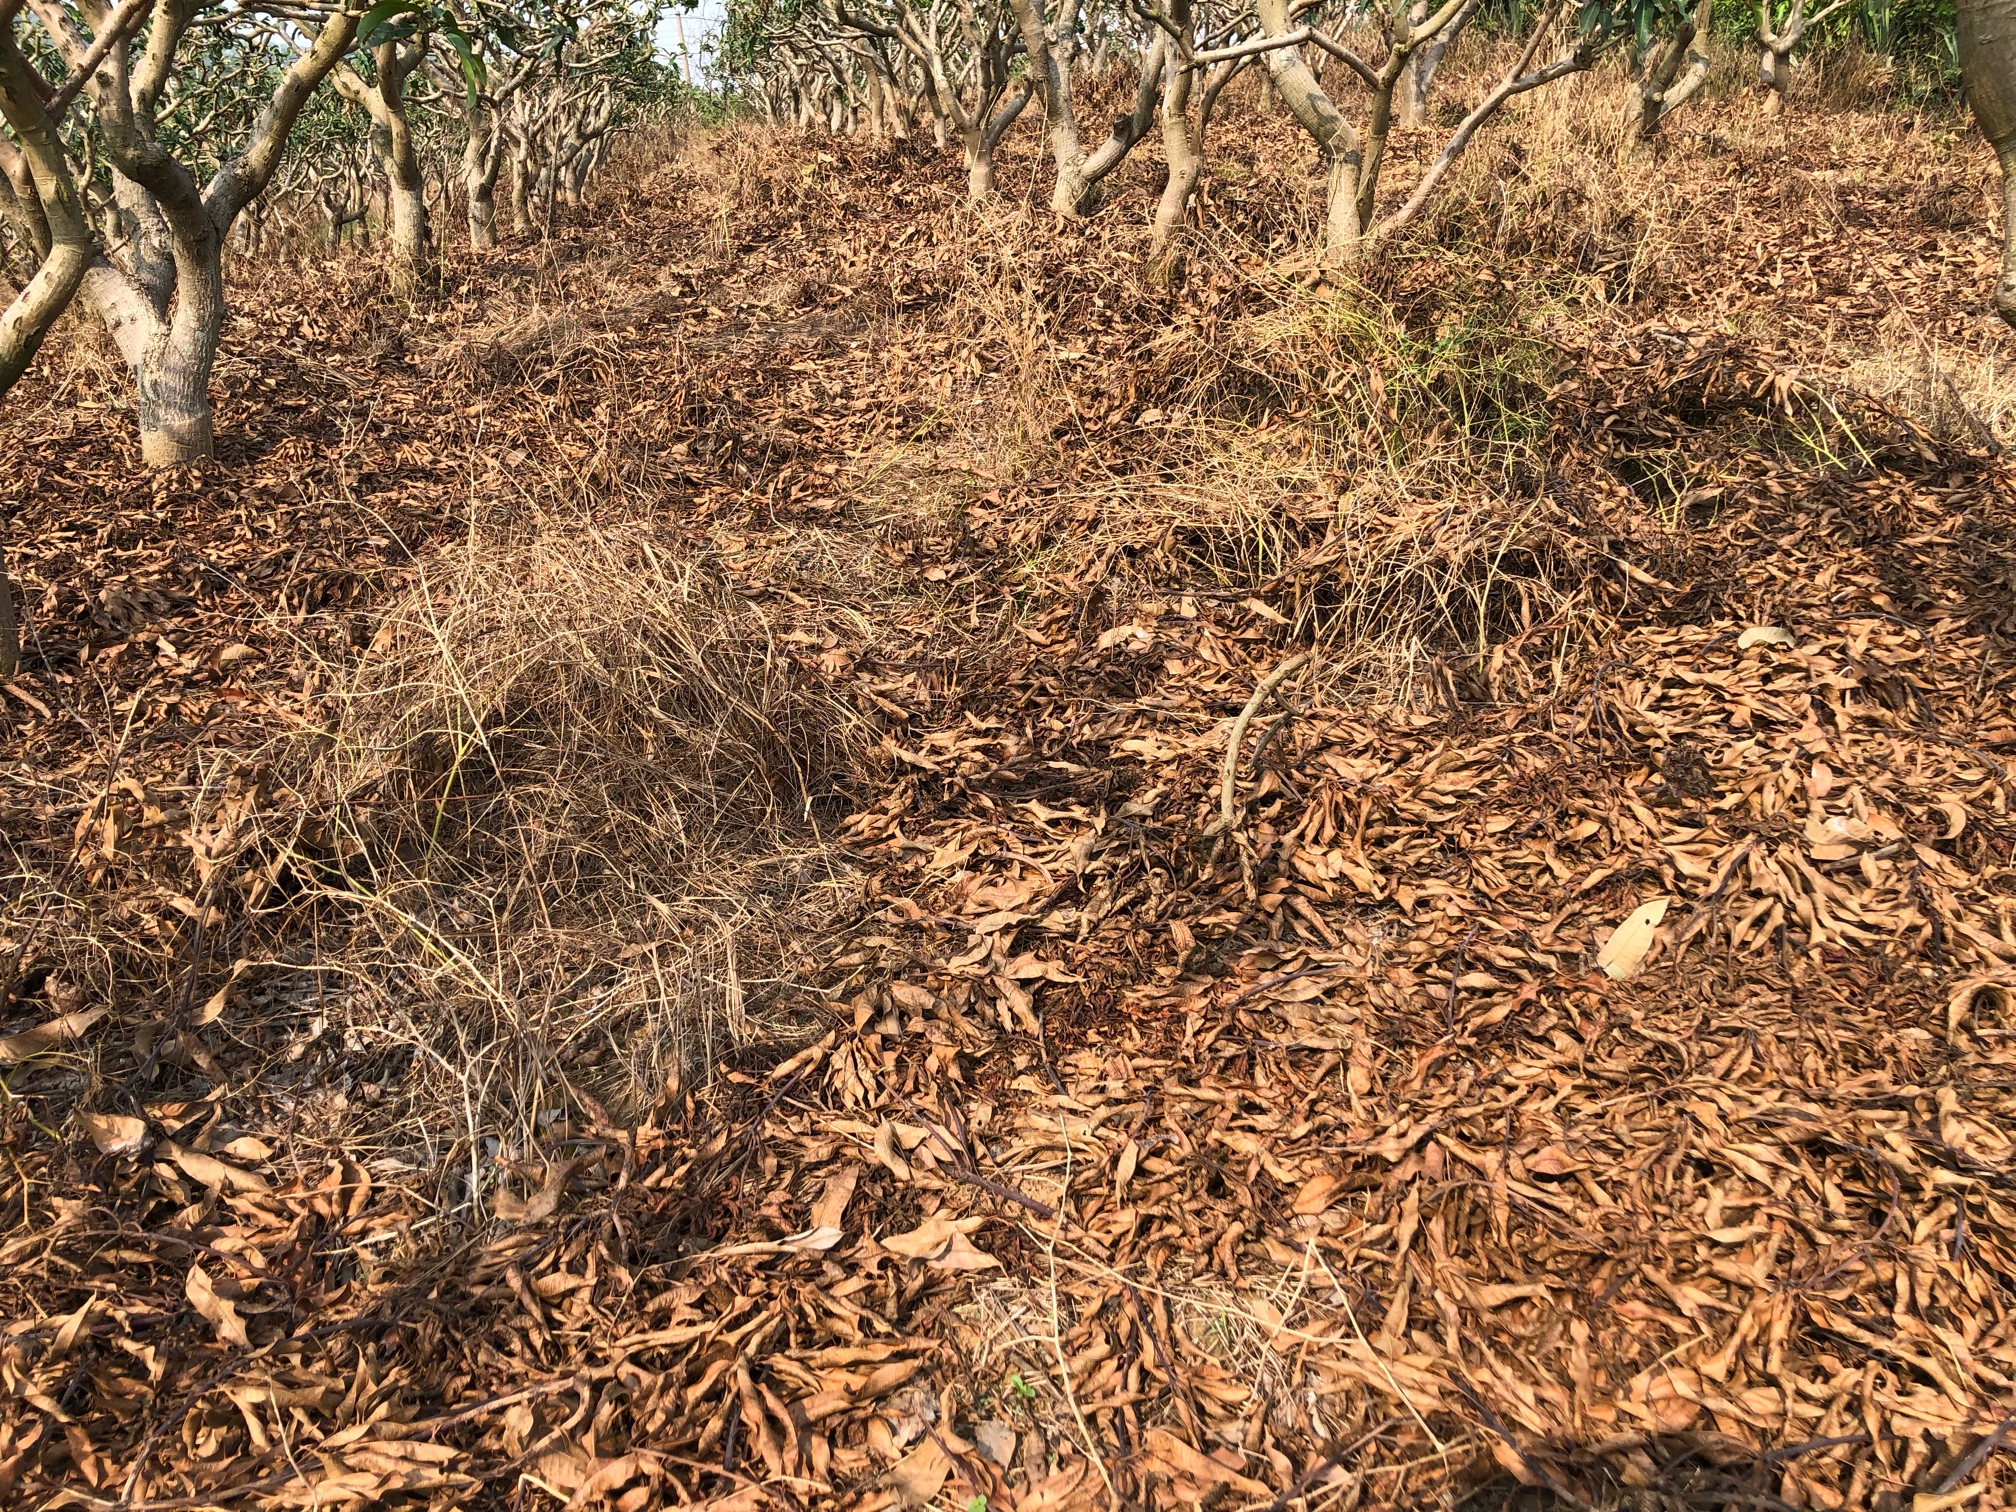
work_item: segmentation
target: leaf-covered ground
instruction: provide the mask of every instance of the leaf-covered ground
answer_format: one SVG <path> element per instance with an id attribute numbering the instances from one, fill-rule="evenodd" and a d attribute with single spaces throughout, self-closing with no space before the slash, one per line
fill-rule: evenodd
<path id="1" fill-rule="evenodd" d="M 6 1236 L 0 1240 L 0 1499 L 31 1506 L 1230 1507 L 1492 1505 L 1913 1507 L 2004 1505 L 2016 1320 L 2016 971 L 2011 476 L 1961 383 L 1870 374 L 1892 349 L 2007 355 L 1984 310 L 1994 264 L 1973 147 L 1893 119 L 1791 121 L 1763 140 L 1732 101 L 1655 175 L 1662 199 L 1516 212 L 1524 168 L 1486 159 L 1420 247 L 1341 289 L 1284 265 L 1261 125 L 1236 138 L 1211 204 L 1221 233 L 1173 290 L 1142 283 L 1133 235 L 1147 164 L 1089 231 L 962 209 L 931 151 L 724 135 L 649 161 L 555 242 L 459 268 L 437 307 L 394 310 L 353 263 L 241 286 L 215 468 L 156 481 L 133 474 L 113 377 L 85 362 L 9 409 L 4 495 L 34 639 L 7 706 Z M 578 1025 L 628 1001 L 685 924 L 640 917 L 566 961 L 572 997 L 483 970 L 450 873 L 406 926 L 434 955 L 355 957 L 358 873 L 305 774 L 347 714 L 329 680 L 409 655 L 441 563 L 501 511 L 560 542 L 605 531 L 703 570 L 793 684 L 848 712 L 790 830 L 829 901 L 729 983 L 723 1043 L 643 1093 Z M 540 1047 L 526 1128 L 421 1134 L 456 1041 L 392 1042 L 354 987 L 375 971 L 381 995 L 487 991 Z M 484 824 L 427 771 L 436 844 Z M 1262 678 L 1297 665 L 1226 749 Z M 784 883 L 735 906 L 786 914 Z"/>

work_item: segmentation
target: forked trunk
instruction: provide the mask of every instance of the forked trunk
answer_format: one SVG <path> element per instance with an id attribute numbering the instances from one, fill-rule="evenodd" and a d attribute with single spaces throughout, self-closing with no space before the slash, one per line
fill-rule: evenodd
<path id="1" fill-rule="evenodd" d="M 1712 0 L 1699 0 L 1694 15 L 1680 23 L 1672 37 L 1654 53 L 1638 86 L 1638 119 L 1635 135 L 1640 142 L 1650 142 L 1659 132 L 1666 119 L 1681 108 L 1706 83 L 1710 62 L 1705 50 L 1710 24 Z"/>
<path id="2" fill-rule="evenodd" d="M 54 0 L 31 0 L 48 36 L 70 64 L 90 100 L 128 241 L 125 270 L 99 255 L 85 275 L 83 290 L 135 375 L 142 458 L 150 466 L 176 465 L 214 454 L 212 409 L 208 389 L 226 311 L 220 255 L 237 218 L 267 188 L 301 108 L 351 47 L 362 14 L 341 8 L 325 12 L 314 31 L 295 21 L 309 45 L 281 70 L 239 149 L 214 167 L 206 186 L 155 134 L 153 88 L 165 81 L 165 64 L 196 17 L 197 6 L 158 5 L 145 38 L 145 62 L 137 76 L 131 69 L 130 38 L 121 33 L 130 11 L 85 5 L 80 12 L 104 33 L 89 43 Z M 142 78 L 155 81 L 145 90 L 132 87 Z"/>
<path id="3" fill-rule="evenodd" d="M 152 288 L 98 258 L 84 276 L 83 295 L 104 323 L 134 375 L 142 460 L 149 467 L 179 466 L 214 454 L 214 426 L 208 386 L 220 339 L 225 303 L 221 267 L 221 237 L 207 220 L 171 235 L 172 281 Z"/>
<path id="4" fill-rule="evenodd" d="M 1448 25 L 1412 53 L 1397 83 L 1395 97 L 1396 124 L 1410 129 L 1430 125 L 1428 102 L 1433 81 L 1448 51 L 1479 9 L 1481 0 L 1474 0 L 1461 9 Z M 1425 0 L 1417 0 L 1408 13 L 1409 28 L 1419 28 L 1429 21 L 1434 7 Z"/>
<path id="5" fill-rule="evenodd" d="M 1277 47 L 1266 54 L 1267 67 L 1281 101 L 1315 141 L 1326 160 L 1326 204 L 1323 246 L 1326 254 L 1342 259 L 1357 254 L 1369 218 L 1360 212 L 1367 181 L 1375 181 L 1378 157 L 1376 140 L 1372 151 L 1323 90 L 1298 47 Z M 1269 36 L 1286 36 L 1291 28 L 1288 0 L 1260 0 L 1257 8 L 1262 30 Z M 1375 130 L 1382 132 L 1390 110 L 1390 83 L 1387 93 L 1374 100 Z"/>
<path id="6" fill-rule="evenodd" d="M 34 359 L 48 331 L 73 298 L 96 251 L 83 205 L 70 173 L 56 126 L 47 116 L 31 73 L 8 37 L 0 37 L 0 115 L 17 135 L 18 148 L 0 137 L 0 201 L 18 241 L 39 262 L 0 315 L 0 395 L 4 395 Z"/>
<path id="7" fill-rule="evenodd" d="M 1082 145 L 1071 90 L 1072 53 L 1058 54 L 1075 34 L 1078 6 L 1070 0 L 1060 7 L 1059 40 L 1053 44 L 1042 0 L 1010 0 L 1028 59 L 1028 83 L 1045 108 L 1045 130 L 1057 175 L 1049 208 L 1062 217 L 1076 218 L 1092 212 L 1103 180 L 1117 167 L 1152 122 L 1168 48 L 1167 38 L 1160 30 L 1145 57 L 1132 113 L 1116 119 L 1106 142 L 1089 154 Z"/>
<path id="8" fill-rule="evenodd" d="M 1002 103 L 990 119 L 975 114 L 962 126 L 961 133 L 968 169 L 968 200 L 972 203 L 982 202 L 993 192 L 996 184 L 996 152 L 999 142 L 1018 117 L 1030 98 L 1030 90 L 1026 85 Z"/>
<path id="9" fill-rule="evenodd" d="M 1995 295 L 1995 307 L 2009 324 L 2016 325 L 2016 0 L 1959 0 L 1956 6 L 1958 54 L 1965 91 L 1980 129 L 1996 152 L 2001 172 L 2004 204 L 2004 256 L 2002 273 Z"/>
<path id="10" fill-rule="evenodd" d="M 430 274 L 431 250 L 424 178 L 406 109 L 405 84 L 425 59 L 430 43 L 424 33 L 408 43 L 384 42 L 371 49 L 376 78 L 368 83 L 347 63 L 338 64 L 331 77 L 342 98 L 365 109 L 370 119 L 369 145 L 383 176 L 387 195 L 387 243 L 393 291 L 409 299 L 421 293 Z"/>

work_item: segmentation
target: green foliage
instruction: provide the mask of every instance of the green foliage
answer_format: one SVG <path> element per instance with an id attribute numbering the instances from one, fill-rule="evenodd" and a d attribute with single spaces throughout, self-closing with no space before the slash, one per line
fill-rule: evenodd
<path id="1" fill-rule="evenodd" d="M 811 0 L 729 0 L 718 46 L 722 69 L 731 77 L 747 72 L 772 51 L 771 33 L 789 28 L 815 9 Z"/>
<path id="2" fill-rule="evenodd" d="M 1857 17 L 1862 38 L 1872 52 L 1893 62 L 1939 63 L 1951 49 L 1956 21 L 1953 0 L 1864 0 Z"/>
<path id="3" fill-rule="evenodd" d="M 1954 0 L 1858 0 L 1810 30 L 1804 52 L 1824 53 L 1859 41 L 1868 51 L 1901 69 L 1912 69 L 1938 76 L 1958 73 L 1953 51 L 1955 21 Z M 1716 36 L 1732 48 L 1749 48 L 1760 21 L 1760 0 L 1716 0 L 1713 27 Z M 1808 14 L 1823 8 L 1827 0 L 1807 0 Z M 1785 0 L 1777 0 L 1777 10 L 1782 16 Z"/>
<path id="4" fill-rule="evenodd" d="M 1577 13 L 1577 27 L 1581 35 L 1605 44 L 1620 40 L 1627 43 L 1635 59 L 1650 47 L 1654 37 L 1670 33 L 1691 17 L 1693 7 L 1684 0 L 1584 0 Z"/>

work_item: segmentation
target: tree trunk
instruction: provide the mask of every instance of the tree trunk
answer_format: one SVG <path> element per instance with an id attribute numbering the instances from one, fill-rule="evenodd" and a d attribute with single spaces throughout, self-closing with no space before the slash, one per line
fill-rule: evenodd
<path id="1" fill-rule="evenodd" d="M 431 40 L 424 34 L 405 44 L 396 41 L 381 43 L 371 50 L 376 78 L 369 84 L 346 63 L 338 65 L 331 78 L 341 97 L 365 109 L 370 119 L 369 146 L 385 180 L 387 197 L 387 238 L 393 293 L 409 299 L 421 294 L 430 273 L 431 255 L 424 179 L 406 109 L 405 86 L 426 56 Z"/>
<path id="2" fill-rule="evenodd" d="M 967 199 L 971 203 L 979 203 L 988 198 L 995 189 L 996 176 L 993 146 L 983 123 L 976 123 L 961 133 L 968 173 Z"/>
<path id="3" fill-rule="evenodd" d="M 870 139 L 878 142 L 884 140 L 887 133 L 887 103 L 881 71 L 871 60 L 863 64 L 863 72 L 866 97 L 866 122 Z"/>
<path id="4" fill-rule="evenodd" d="M 179 342 L 172 337 L 158 346 L 136 371 L 142 462 L 151 467 L 177 466 L 208 457 L 214 454 L 213 414 L 207 388 L 219 334 L 218 326 L 214 323 L 199 327 Z"/>
<path id="5" fill-rule="evenodd" d="M 83 205 L 69 171 L 55 125 L 49 119 L 25 62 L 6 37 L 0 38 L 0 115 L 17 135 L 18 148 L 0 138 L 0 164 L 9 219 L 28 252 L 41 260 L 13 300 L 0 313 L 0 393 L 2 397 L 32 362 L 52 325 L 70 304 L 96 251 Z"/>
<path id="6" fill-rule="evenodd" d="M 1190 118 L 1190 102 L 1196 71 L 1173 59 L 1162 88 L 1161 117 L 1167 177 L 1151 226 L 1149 272 L 1157 282 L 1170 282 L 1180 273 L 1181 255 L 1178 240 L 1191 196 L 1202 170 L 1200 146 Z M 1171 0 L 1171 16 L 1176 27 L 1187 35 L 1193 23 L 1189 0 Z"/>
<path id="7" fill-rule="evenodd" d="M 487 125 L 480 137 L 473 132 L 464 149 L 462 171 L 470 245 L 474 250 L 491 250 L 497 246 L 495 194 L 495 185 L 501 156 L 496 149 L 494 123 Z"/>
<path id="8" fill-rule="evenodd" d="M 1789 62 L 1789 51 L 1783 52 L 1767 45 L 1761 50 L 1759 62 L 1759 81 L 1767 92 L 1764 107 L 1765 115 L 1777 115 L 1785 109 L 1784 93 Z"/>
<path id="9" fill-rule="evenodd" d="M 1445 28 L 1412 54 L 1398 81 L 1395 100 L 1397 123 L 1405 128 L 1420 128 L 1430 124 L 1428 103 L 1433 79 L 1449 49 L 1474 16 L 1479 6 L 1474 0 L 1460 11 Z M 1429 20 L 1433 10 L 1428 0 L 1416 0 L 1406 17 L 1410 27 L 1419 27 Z"/>
<path id="10" fill-rule="evenodd" d="M 1363 172 L 1357 152 L 1344 152 L 1332 159 L 1326 178 L 1326 209 L 1324 231 L 1324 247 L 1335 258 L 1346 261 L 1357 254 L 1369 225 L 1359 214 Z"/>
<path id="11" fill-rule="evenodd" d="M 1095 153 L 1086 153 L 1078 131 L 1070 86 L 1071 53 L 1059 58 L 1059 49 L 1075 43 L 1075 4 L 1064 4 L 1058 27 L 1059 38 L 1053 46 L 1046 24 L 1042 0 L 1010 0 L 1029 60 L 1030 83 L 1044 104 L 1046 132 L 1057 173 L 1050 206 L 1056 214 L 1075 219 L 1093 210 L 1099 187 L 1151 124 L 1168 51 L 1168 37 L 1157 28 L 1155 41 L 1144 58 L 1133 112 L 1115 121 L 1108 139 Z"/>
<path id="12" fill-rule="evenodd" d="M 1319 85 L 1298 47 L 1279 47 L 1265 54 L 1270 75 L 1283 104 L 1315 141 L 1327 161 L 1324 251 L 1347 258 L 1356 252 L 1366 227 L 1358 209 L 1365 180 L 1366 154 L 1363 141 Z M 1288 0 L 1260 0 L 1257 9 L 1262 31 L 1269 36 L 1285 36 L 1291 29 Z M 1390 93 L 1385 99 L 1390 110 Z"/>
<path id="13" fill-rule="evenodd" d="M 983 201 L 994 191 L 996 184 L 996 152 L 998 144 L 1028 103 L 1031 90 L 1026 85 L 999 105 L 990 118 L 979 113 L 990 103 L 983 94 L 970 117 L 961 111 L 961 133 L 968 169 L 968 200 L 972 203 Z"/>
<path id="14" fill-rule="evenodd" d="M 99 257 L 92 263 L 83 280 L 83 296 L 105 324 L 135 377 L 142 462 L 151 467 L 177 466 L 214 454 L 213 418 L 208 386 L 221 334 L 225 304 L 221 265 L 221 237 L 206 219 L 196 234 L 179 231 L 170 238 L 174 272 L 168 288 L 152 290 Z"/>
<path id="15" fill-rule="evenodd" d="M 586 154 L 582 149 L 578 148 L 556 172 L 556 186 L 559 202 L 571 210 L 581 208 L 579 169 Z"/>
<path id="16" fill-rule="evenodd" d="M 507 192 L 513 233 L 520 235 L 529 234 L 533 227 L 530 211 L 531 173 L 529 143 L 514 144 L 509 157 Z"/>
<path id="17" fill-rule="evenodd" d="M 128 44 L 108 32 L 91 44 L 61 18 L 52 20 L 53 0 L 34 0 L 45 30 L 80 78 L 93 107 L 94 133 L 108 160 L 120 214 L 134 232 L 126 252 L 130 271 L 122 271 L 100 254 L 84 275 L 83 295 L 104 321 L 136 379 L 142 458 L 149 466 L 176 465 L 214 453 L 213 424 L 208 387 L 226 309 L 220 259 L 223 245 L 238 217 L 268 186 L 302 107 L 352 46 L 361 14 L 341 9 L 325 12 L 317 30 L 296 21 L 309 45 L 281 70 L 240 148 L 216 166 L 206 185 L 155 136 L 154 95 L 133 92 Z M 162 64 L 159 81 L 166 83 L 166 63 L 196 15 L 196 6 L 156 6 L 145 41 L 146 57 Z M 82 13 L 96 25 L 108 25 L 126 12 L 85 6 Z M 108 47 L 116 53 L 104 69 L 95 66 Z M 139 78 L 155 71 L 150 61 Z"/>
<path id="18" fill-rule="evenodd" d="M 1396 93 L 1397 123 L 1404 128 L 1418 128 L 1426 125 L 1428 120 L 1427 102 L 1432 76 L 1440 59 L 1440 52 L 1430 56 L 1431 48 L 1424 48 L 1414 54 L 1401 74 Z M 1405 17 L 1410 28 L 1422 25 L 1430 16 L 1429 0 L 1414 0 Z"/>
<path id="19" fill-rule="evenodd" d="M 1027 54 L 1029 74 L 1044 108 L 1045 131 L 1058 174 L 1050 207 L 1061 215 L 1077 215 L 1081 201 L 1074 191 L 1081 186 L 1077 174 L 1084 161 L 1071 104 L 1067 73 L 1050 42 L 1041 0 L 1011 0 Z"/>
<path id="20" fill-rule="evenodd" d="M 404 299 L 419 295 L 426 281 L 429 261 L 428 218 L 424 198 L 424 182 L 409 135 L 374 126 L 370 137 L 386 183 L 388 218 L 386 233 L 393 292 Z"/>
<path id="21" fill-rule="evenodd" d="M 1639 85 L 1639 117 L 1636 134 L 1639 141 L 1648 142 L 1658 134 L 1665 120 L 1689 100 L 1705 84 L 1710 62 L 1706 50 L 1713 0 L 1699 0 L 1694 15 L 1680 24 L 1673 35 L 1653 56 Z"/>
<path id="22" fill-rule="evenodd" d="M 2016 0 L 1959 0 L 1956 7 L 1958 52 L 1964 87 L 1981 131 L 1996 152 L 2001 172 L 2004 202 L 2004 257 L 2002 274 L 1994 298 L 1996 310 L 2011 324 L 2016 326 Z"/>

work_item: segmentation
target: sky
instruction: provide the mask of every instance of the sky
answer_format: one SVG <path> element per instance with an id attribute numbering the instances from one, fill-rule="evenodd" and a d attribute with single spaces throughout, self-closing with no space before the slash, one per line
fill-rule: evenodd
<path id="1" fill-rule="evenodd" d="M 704 83 L 703 53 L 711 53 L 711 41 L 725 21 L 725 0 L 700 0 L 693 10 L 668 14 L 661 21 L 658 33 L 658 44 L 669 57 L 677 58 L 680 53 L 680 31 L 682 27 L 695 81 Z"/>

